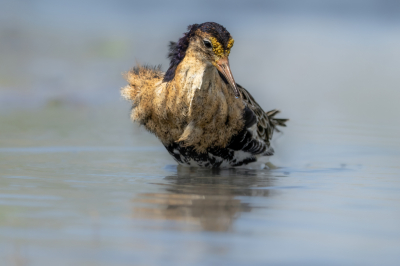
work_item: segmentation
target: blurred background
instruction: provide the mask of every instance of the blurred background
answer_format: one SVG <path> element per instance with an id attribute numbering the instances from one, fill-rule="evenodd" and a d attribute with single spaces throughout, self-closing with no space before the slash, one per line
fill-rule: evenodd
<path id="1" fill-rule="evenodd" d="M 0 259 L 12 265 L 130 265 L 158 265 L 167 261 L 173 265 L 250 264 L 264 265 L 268 262 L 283 265 L 399 265 L 400 213 L 399 209 L 400 109 L 400 0 L 231 0 L 173 1 L 81 0 L 58 1 L 40 0 L 0 0 Z M 268 172 L 236 172 L 212 173 L 180 170 L 156 138 L 129 121 L 130 103 L 122 100 L 119 89 L 127 84 L 122 75 L 136 64 L 162 65 L 164 72 L 168 67 L 168 41 L 177 41 L 190 24 L 215 21 L 226 27 L 236 41 L 229 58 L 235 81 L 249 90 L 265 111 L 280 108 L 282 118 L 291 118 L 287 128 L 273 142 L 276 153 L 270 160 L 279 168 Z"/>
<path id="2" fill-rule="evenodd" d="M 298 123 L 334 124 L 339 123 L 389 126 L 396 125 L 400 122 L 398 105 L 400 77 L 400 2 L 393 0 L 356 0 L 350 1 L 332 0 L 316 1 L 312 0 L 256 1 L 91 1 L 1 0 L 0 5 L 0 109 L 3 114 L 16 111 L 26 111 L 30 114 L 44 108 L 81 108 L 80 114 L 88 114 L 88 108 L 110 108 L 116 112 L 109 123 L 126 120 L 130 105 L 121 100 L 119 89 L 127 84 L 121 75 L 137 63 L 148 64 L 162 64 L 163 70 L 167 70 L 168 62 L 166 58 L 168 42 L 178 40 L 189 24 L 215 21 L 225 26 L 236 40 L 231 56 L 231 66 L 236 80 L 253 94 L 265 110 L 277 108 L 283 111 L 282 116 L 291 118 L 291 125 Z M 15 135 L 11 128 L 8 135 Z M 70 143 L 78 146 L 84 143 Z"/>

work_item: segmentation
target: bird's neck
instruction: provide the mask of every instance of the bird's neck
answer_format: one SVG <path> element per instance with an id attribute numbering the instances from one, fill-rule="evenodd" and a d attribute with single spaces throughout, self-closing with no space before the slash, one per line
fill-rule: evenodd
<path id="1" fill-rule="evenodd" d="M 223 96 L 221 100 L 226 101 L 226 98 L 231 96 L 227 86 L 220 77 L 216 68 L 210 62 L 203 59 L 199 53 L 189 48 L 185 57 L 176 69 L 174 81 L 174 85 L 181 95 L 186 95 L 187 103 L 191 109 L 195 103 L 201 104 L 201 107 L 204 108 L 204 104 L 209 104 L 205 101 L 218 101 L 218 95 Z M 200 102 L 196 100 L 203 100 Z"/>
<path id="2" fill-rule="evenodd" d="M 185 57 L 177 67 L 173 81 L 167 86 L 168 94 L 166 102 L 171 108 L 169 109 L 174 115 L 175 121 L 184 121 L 185 127 L 181 129 L 179 139 L 174 139 L 174 141 L 183 142 L 187 145 L 191 145 L 195 147 L 197 151 L 203 152 L 209 147 L 213 145 L 224 147 L 228 142 L 233 134 L 237 134 L 239 130 L 243 127 L 242 115 L 244 107 L 243 103 L 240 99 L 236 99 L 231 89 L 224 82 L 219 75 L 218 71 L 212 64 L 201 59 L 195 50 L 188 49 Z"/>
<path id="3" fill-rule="evenodd" d="M 214 75 L 213 74 L 217 71 L 213 65 L 201 59 L 201 58 L 196 52 L 192 50 L 188 50 L 185 57 L 182 61 L 178 66 L 175 73 L 175 86 L 179 87 L 179 89 L 184 91 L 187 93 L 193 93 L 198 90 L 202 90 L 207 79 L 212 79 Z"/>

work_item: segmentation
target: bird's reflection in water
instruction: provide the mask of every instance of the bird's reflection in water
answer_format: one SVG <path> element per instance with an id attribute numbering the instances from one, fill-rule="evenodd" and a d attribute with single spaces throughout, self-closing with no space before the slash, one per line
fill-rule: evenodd
<path id="1" fill-rule="evenodd" d="M 225 231 L 230 230 L 235 219 L 239 217 L 242 212 L 250 212 L 254 207 L 249 202 L 243 202 L 242 196 L 246 196 L 269 197 L 273 192 L 267 188 L 271 186 L 274 178 L 270 171 L 260 171 L 240 169 L 234 169 L 214 170 L 194 168 L 187 168 L 178 166 L 176 174 L 165 177 L 165 193 L 153 193 L 141 194 L 134 201 L 146 206 L 134 209 L 134 217 L 138 218 L 171 220 L 184 222 L 182 223 L 186 226 L 182 226 L 178 229 L 187 230 Z"/>

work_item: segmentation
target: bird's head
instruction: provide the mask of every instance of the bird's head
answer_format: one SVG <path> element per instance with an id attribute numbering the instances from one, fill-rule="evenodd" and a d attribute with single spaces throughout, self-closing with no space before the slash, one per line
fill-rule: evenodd
<path id="1" fill-rule="evenodd" d="M 221 25 L 214 22 L 206 22 L 206 23 L 190 25 L 188 28 L 189 31 L 185 33 L 183 37 L 176 43 L 171 43 L 171 50 L 169 56 L 171 60 L 170 68 L 167 72 L 166 77 L 174 73 L 168 73 L 170 70 L 175 71 L 176 67 L 183 59 L 189 46 L 193 49 L 200 58 L 200 59 L 208 62 L 215 66 L 232 88 L 236 97 L 240 96 L 239 91 L 237 87 L 231 71 L 228 58 L 232 47 L 234 43 L 234 41 L 229 32 Z"/>

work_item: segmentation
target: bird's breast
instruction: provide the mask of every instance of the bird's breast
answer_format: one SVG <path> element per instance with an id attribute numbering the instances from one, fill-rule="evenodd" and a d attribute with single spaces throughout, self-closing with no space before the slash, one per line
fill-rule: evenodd
<path id="1" fill-rule="evenodd" d="M 175 100 L 176 106 L 175 115 L 184 115 L 186 120 L 186 125 L 179 139 L 173 141 L 180 142 L 186 146 L 194 146 L 197 151 L 201 152 L 205 152 L 207 148 L 216 146 L 225 147 L 233 135 L 238 133 L 242 129 L 244 125 L 242 117 L 244 106 L 241 99 L 236 99 L 232 91 L 223 81 L 220 77 L 217 70 L 213 65 L 194 59 L 184 61 L 178 66 L 175 78 L 171 83 L 171 90 L 176 90 L 178 95 L 173 96 L 179 99 Z M 178 110 L 186 110 L 186 114 L 181 114 Z M 169 100 L 174 102 L 174 99 Z"/>
<path id="2" fill-rule="evenodd" d="M 134 102 L 132 113 L 132 118 L 154 134 L 166 145 L 173 143 L 192 148 L 201 153 L 205 152 L 211 147 L 226 147 L 233 135 L 237 134 L 244 127 L 243 114 L 244 105 L 241 99 L 236 99 L 231 89 L 223 82 L 214 66 L 192 57 L 188 55 L 177 67 L 174 79 L 168 82 L 162 82 L 162 78 L 153 79 L 150 71 L 146 80 L 145 72 L 131 73 L 129 86 L 124 89 L 124 94 Z"/>

